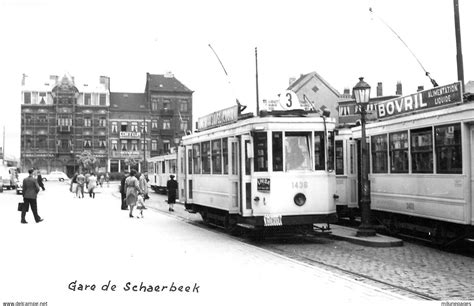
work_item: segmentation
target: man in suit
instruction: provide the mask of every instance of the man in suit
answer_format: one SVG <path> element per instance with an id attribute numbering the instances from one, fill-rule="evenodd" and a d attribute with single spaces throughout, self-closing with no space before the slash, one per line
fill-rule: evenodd
<path id="1" fill-rule="evenodd" d="M 37 177 L 37 181 L 40 188 L 44 191 L 45 191 L 45 189 L 43 179 L 41 173 L 39 169 L 36 169 Z"/>
<path id="2" fill-rule="evenodd" d="M 40 190 L 37 180 L 33 177 L 34 169 L 28 169 L 29 176 L 23 180 L 23 198 L 24 204 L 22 208 L 21 219 L 21 223 L 25 224 L 27 223 L 25 218 L 26 216 L 26 212 L 29 206 L 30 206 L 36 222 L 38 223 L 44 220 L 38 215 L 37 208 L 37 195 Z"/>

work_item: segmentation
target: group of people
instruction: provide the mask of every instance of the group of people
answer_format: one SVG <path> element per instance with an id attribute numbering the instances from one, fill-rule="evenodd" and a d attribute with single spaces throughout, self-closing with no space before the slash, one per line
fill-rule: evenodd
<path id="1" fill-rule="evenodd" d="M 102 174 L 99 179 L 97 177 L 94 172 L 87 172 L 84 174 L 81 172 L 76 172 L 71 180 L 70 187 L 70 191 L 78 198 L 84 198 L 84 190 L 86 189 L 89 194 L 90 198 L 95 198 L 95 189 L 99 184 L 102 188 L 104 180 L 108 182 L 108 173 L 105 177 Z"/>

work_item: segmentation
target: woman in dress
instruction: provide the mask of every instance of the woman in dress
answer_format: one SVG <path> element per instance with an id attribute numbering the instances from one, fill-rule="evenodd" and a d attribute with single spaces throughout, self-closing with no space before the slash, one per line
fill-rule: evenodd
<path id="1" fill-rule="evenodd" d="M 91 198 L 95 198 L 95 189 L 97 185 L 97 178 L 94 173 L 91 173 L 90 177 L 89 175 L 88 191 Z"/>
<path id="2" fill-rule="evenodd" d="M 129 177 L 125 180 L 126 194 L 126 202 L 130 209 L 129 216 L 131 218 L 133 218 L 133 210 L 136 205 L 137 201 L 138 194 L 142 192 L 141 191 L 138 179 L 136 178 L 137 172 L 135 169 L 131 169 Z"/>

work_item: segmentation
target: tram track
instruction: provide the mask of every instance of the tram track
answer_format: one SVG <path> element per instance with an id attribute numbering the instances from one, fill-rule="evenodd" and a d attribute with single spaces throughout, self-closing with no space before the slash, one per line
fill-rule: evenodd
<path id="1" fill-rule="evenodd" d="M 349 270 L 335 265 L 329 264 L 320 260 L 294 253 L 290 253 L 286 250 L 277 247 L 273 245 L 263 245 L 261 240 L 257 241 L 248 236 L 235 236 L 228 233 L 221 227 L 210 224 L 203 223 L 203 221 L 192 220 L 176 214 L 169 213 L 160 209 L 150 206 L 146 206 L 152 210 L 167 215 L 194 226 L 219 234 L 225 234 L 231 239 L 241 242 L 263 250 L 271 252 L 289 259 L 316 267 L 322 268 L 327 271 L 333 272 L 374 287 L 414 299 L 427 301 L 440 300 L 440 298 L 426 293 L 417 291 L 409 288 L 378 279 L 366 274 Z M 321 239 L 320 234 L 316 233 L 304 236 L 300 235 L 296 237 L 310 243 L 317 239 Z"/>

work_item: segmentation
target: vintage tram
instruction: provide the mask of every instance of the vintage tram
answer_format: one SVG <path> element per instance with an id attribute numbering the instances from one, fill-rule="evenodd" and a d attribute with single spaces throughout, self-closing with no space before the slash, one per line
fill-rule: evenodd
<path id="1" fill-rule="evenodd" d="M 178 176 L 180 200 L 185 202 L 186 210 L 201 214 L 204 221 L 222 226 L 228 229 L 243 228 L 254 230 L 297 229 L 313 231 L 313 224 L 321 223 L 327 226 L 336 220 L 336 209 L 335 205 L 336 181 L 333 169 L 334 136 L 335 120 L 322 117 L 319 113 L 300 111 L 284 111 L 268 112 L 257 117 L 239 115 L 239 108 L 235 106 L 199 119 L 199 130 L 191 135 L 184 136 L 178 152 Z"/>
<path id="2" fill-rule="evenodd" d="M 149 181 L 148 183 L 151 189 L 158 193 L 167 194 L 167 188 L 166 186 L 169 179 L 170 175 L 176 176 L 177 167 L 176 163 L 177 159 L 177 151 L 173 148 L 171 152 L 168 154 L 152 157 L 148 159 L 148 171 Z"/>

